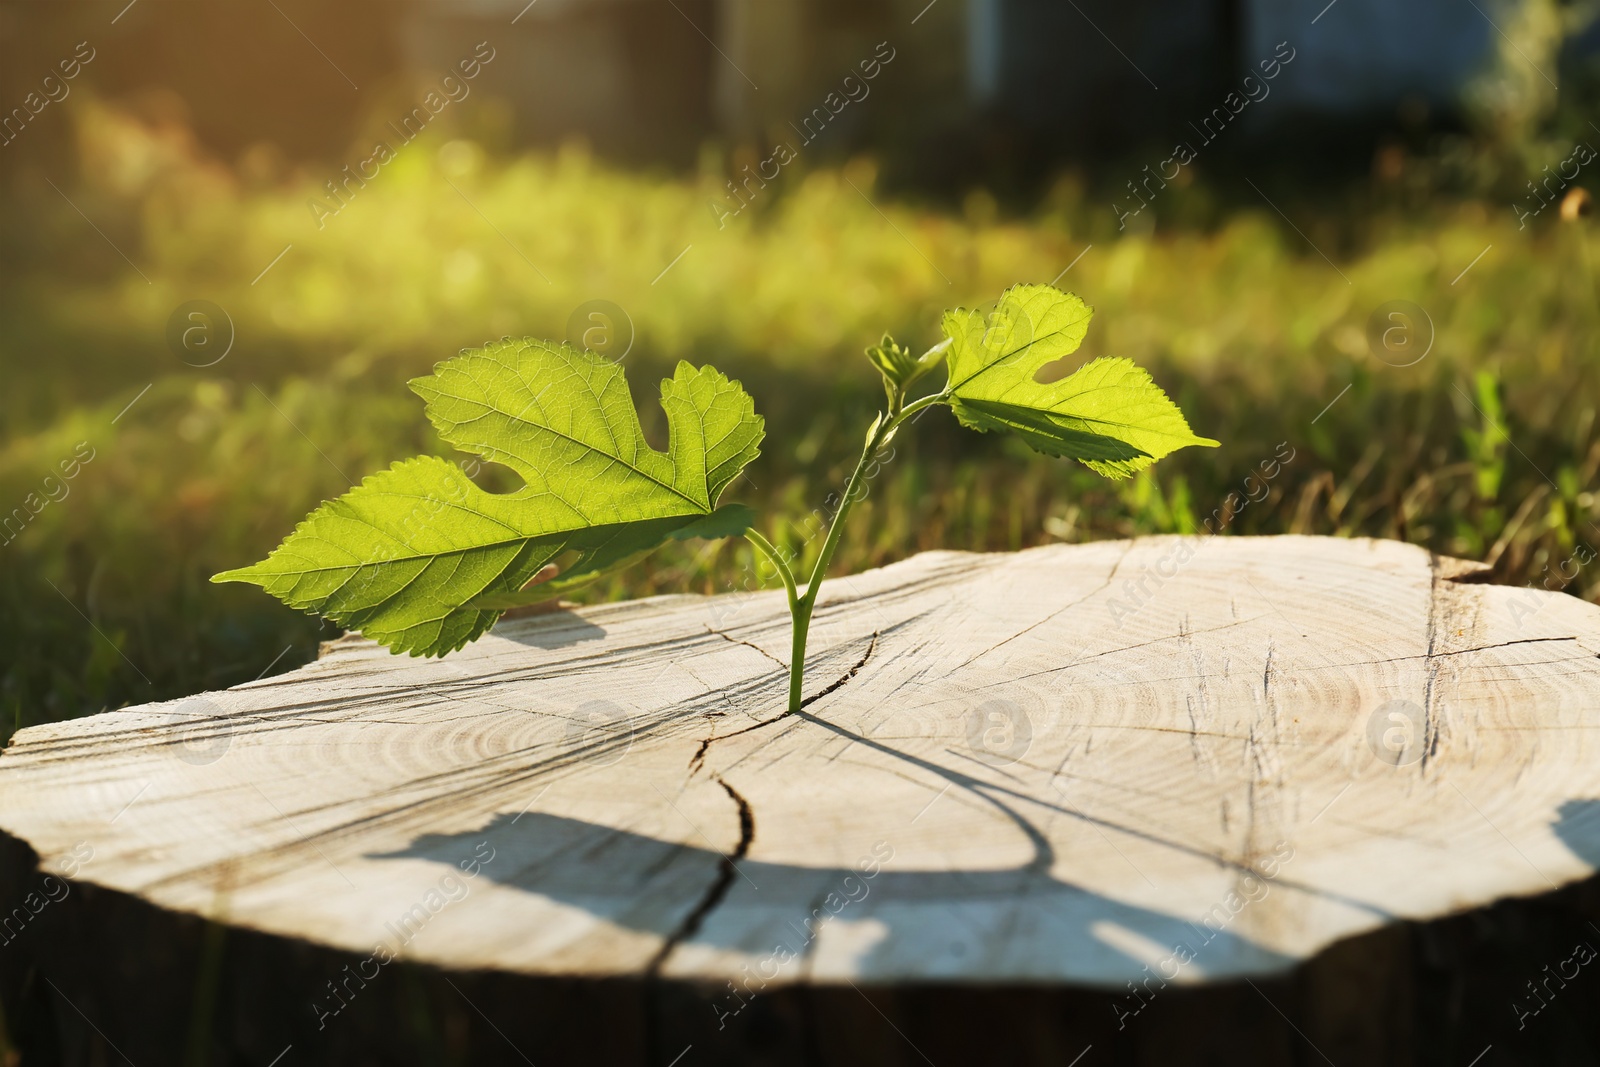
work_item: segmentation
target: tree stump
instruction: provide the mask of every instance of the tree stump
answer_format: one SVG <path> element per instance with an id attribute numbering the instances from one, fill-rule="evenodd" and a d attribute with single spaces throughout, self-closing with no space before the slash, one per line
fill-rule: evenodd
<path id="1" fill-rule="evenodd" d="M 1281 537 L 1141 539 L 986 555 L 939 551 L 827 584 L 813 622 L 804 711 L 784 714 L 789 620 L 782 592 L 660 597 L 505 620 L 487 637 L 439 661 L 402 658 L 351 634 L 306 668 L 228 690 L 22 730 L 0 760 L 0 828 L 36 852 L 40 867 L 156 916 L 198 915 L 242 937 L 321 945 L 354 965 L 295 992 L 298 1062 L 316 1062 L 316 1035 L 360 1002 L 390 962 L 616 993 L 590 1026 L 629 1032 L 639 1059 L 666 1063 L 685 1034 L 714 1063 L 716 1037 L 762 1003 L 805 1003 L 800 1031 L 883 1029 L 881 1062 L 918 1062 L 938 1023 L 887 1006 L 919 989 L 958 1014 L 1002 989 L 1051 1018 L 1048 1063 L 1140 1038 L 1146 1051 L 1227 999 L 1235 1037 L 1293 1026 L 1254 1049 L 1254 1062 L 1319 1062 L 1309 1049 L 1392 1049 L 1402 1027 L 1354 1008 L 1355 1030 L 1324 1022 L 1413 966 L 1394 931 L 1592 878 L 1600 840 L 1600 609 L 1567 595 L 1486 584 L 1487 568 L 1387 541 Z M 1320 992 L 1285 992 L 1321 953 Z M 702 1015 L 690 1024 L 661 1013 L 675 995 Z M 1539 969 L 1500 976 L 1510 1003 Z M 58 991 L 90 980 L 59 959 Z M 803 1062 L 856 1062 L 840 1051 Z"/>

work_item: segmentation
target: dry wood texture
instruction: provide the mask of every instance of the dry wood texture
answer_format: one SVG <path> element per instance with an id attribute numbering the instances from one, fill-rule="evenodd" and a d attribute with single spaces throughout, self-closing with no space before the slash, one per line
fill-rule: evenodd
<path id="1" fill-rule="evenodd" d="M 235 925 L 456 968 L 766 982 L 1065 982 L 1117 987 L 1159 972 L 1182 983 L 1282 972 L 1336 940 L 1402 918 L 1430 918 L 1590 876 L 1600 846 L 1600 609 L 1568 596 L 1482 584 L 1483 569 L 1392 542 L 1286 537 L 1114 542 L 995 555 L 939 552 L 829 583 L 815 616 L 805 712 L 783 716 L 789 619 L 780 593 L 664 597 L 518 619 L 444 660 L 400 659 L 355 636 L 331 644 L 322 660 L 296 672 L 218 693 L 23 730 L 0 760 L 0 827 L 37 850 L 43 867 Z"/>

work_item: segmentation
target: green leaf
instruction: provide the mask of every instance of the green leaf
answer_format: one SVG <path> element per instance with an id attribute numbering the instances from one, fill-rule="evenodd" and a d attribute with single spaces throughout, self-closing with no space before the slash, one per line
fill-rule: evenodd
<path id="1" fill-rule="evenodd" d="M 696 520 L 672 532 L 671 537 L 676 540 L 686 540 L 697 538 L 712 540 L 742 534 L 754 525 L 757 515 L 748 505 L 734 503 L 720 506 L 708 516 Z"/>
<path id="2" fill-rule="evenodd" d="M 958 309 L 945 313 L 943 331 L 950 340 L 948 400 L 961 423 L 975 430 L 1013 430 L 1040 453 L 1075 458 L 1109 478 L 1127 477 L 1179 448 L 1194 445 L 1215 447 L 1219 442 L 1194 435 L 1179 409 L 1137 364 L 1122 358 L 1097 358 L 1058 382 L 1042 383 L 1035 379 L 1043 367 L 1073 353 L 1084 340 L 1093 311 L 1081 298 L 1045 285 L 1020 285 L 1007 290 L 992 313 Z"/>
<path id="3" fill-rule="evenodd" d="M 641 523 L 616 528 L 617 534 L 600 550 L 567 563 L 558 575 L 514 592 L 494 592 L 482 594 L 469 602 L 468 607 L 505 610 L 537 603 L 575 590 L 611 573 L 631 566 L 653 553 L 662 544 L 661 529 L 668 529 L 667 538 L 680 541 L 698 538 L 713 540 L 741 534 L 755 523 L 756 513 L 747 505 L 735 503 L 720 506 L 711 514 L 694 519 L 685 525 L 669 528 L 682 519 L 666 520 L 665 524 Z"/>
<path id="4" fill-rule="evenodd" d="M 432 456 L 401 461 L 313 512 L 261 563 L 213 576 L 213 581 L 250 581 L 302 611 L 324 615 L 400 651 L 436 656 L 460 647 L 488 629 L 505 608 L 551 597 L 640 558 L 670 538 L 727 536 L 748 527 L 752 513 L 741 506 L 715 507 L 722 491 L 758 453 L 764 425 L 741 386 L 714 369 L 681 363 L 660 388 L 670 436 L 666 453 L 647 445 L 621 367 L 595 355 L 543 341 L 508 339 L 436 365 L 434 373 L 409 383 L 426 402 L 427 414 L 446 442 L 515 471 L 525 486 L 503 496 L 480 489 L 455 464 Z M 522 590 L 545 566 L 565 554 L 567 562 L 558 578 Z"/>

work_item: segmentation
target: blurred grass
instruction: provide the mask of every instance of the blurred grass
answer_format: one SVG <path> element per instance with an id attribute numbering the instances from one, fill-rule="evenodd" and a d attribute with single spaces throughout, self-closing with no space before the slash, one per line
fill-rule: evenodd
<path id="1" fill-rule="evenodd" d="M 1127 355 L 1146 365 L 1220 449 L 1179 453 L 1144 477 L 1120 485 L 932 415 L 900 440 L 843 540 L 835 570 L 860 571 L 931 547 L 1006 551 L 1040 543 L 1195 530 L 1221 508 L 1228 535 L 1294 532 L 1395 537 L 1494 565 L 1503 582 L 1543 582 L 1585 546 L 1600 545 L 1596 415 L 1600 354 L 1594 222 L 1556 223 L 1554 210 L 1520 233 L 1508 204 L 1374 185 L 1330 205 L 1266 185 L 1292 226 L 1261 198 L 1225 206 L 1203 183 L 1162 192 L 1167 217 L 1207 221 L 1174 230 L 1117 232 L 1115 214 L 1068 177 L 1023 216 L 1009 216 L 980 192 L 955 211 L 896 201 L 877 190 L 872 163 L 787 174 L 723 229 L 708 204 L 727 195 L 718 159 L 690 178 L 621 172 L 571 148 L 554 155 L 492 160 L 470 142 L 424 137 L 407 146 L 319 230 L 308 203 L 329 175 L 230 172 L 200 159 L 181 129 L 147 126 L 88 105 L 80 126 L 81 179 L 20 190 L 29 224 L 7 227 L 6 260 L 29 265 L 0 291 L 5 390 L 0 402 L 0 508 L 64 491 L 0 549 L 0 737 L 20 726 L 228 685 L 306 661 L 329 630 L 251 589 L 208 585 L 210 573 L 259 558 L 312 506 L 393 460 L 442 447 L 403 382 L 459 349 L 507 334 L 562 338 L 576 306 L 600 298 L 625 308 L 638 334 L 625 362 L 650 433 L 662 429 L 653 383 L 679 358 L 713 363 L 744 381 L 770 425 L 764 456 L 731 492 L 762 509 L 775 539 L 814 553 L 806 520 L 843 482 L 881 391 L 860 350 L 887 329 L 909 343 L 931 343 L 944 307 L 989 303 L 1010 283 L 1052 280 L 1083 295 L 1098 312 L 1080 356 Z M 677 546 L 586 595 L 588 600 L 733 588 L 752 559 L 741 541 Z M 167 319 L 179 304 L 200 297 L 227 309 L 237 340 L 220 364 L 194 369 L 167 348 Z M 1367 342 L 1368 317 L 1393 299 L 1420 304 L 1436 331 L 1426 359 L 1404 368 L 1374 359 Z M 1295 451 L 1264 497 L 1230 516 L 1228 499 L 1284 442 Z M 44 482 L 83 441 L 94 455 L 69 482 Z M 1587 565 L 1566 590 L 1600 598 L 1600 567 Z"/>

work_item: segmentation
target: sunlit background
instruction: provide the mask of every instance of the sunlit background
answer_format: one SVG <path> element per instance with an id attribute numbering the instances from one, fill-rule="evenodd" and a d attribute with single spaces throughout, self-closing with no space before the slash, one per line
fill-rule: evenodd
<path id="1" fill-rule="evenodd" d="M 25 725 L 234 684 L 307 662 L 332 630 L 247 587 L 209 585 L 209 574 L 261 558 L 317 502 L 419 450 L 448 455 L 403 382 L 459 350 L 510 334 L 573 340 L 623 360 L 651 433 L 661 428 L 654 383 L 679 359 L 713 363 L 743 381 L 770 425 L 765 454 L 736 488 L 779 543 L 814 554 L 809 515 L 840 489 L 881 389 L 861 350 L 887 330 L 915 345 L 933 342 L 942 308 L 991 302 L 1011 283 L 1057 281 L 1097 309 L 1082 357 L 1123 354 L 1144 363 L 1220 450 L 1188 450 L 1124 484 L 928 418 L 875 480 L 835 564 L 854 571 L 935 547 L 990 551 L 1164 531 L 1392 536 L 1495 565 L 1499 578 L 1598 598 L 1600 308 L 1591 195 L 1600 185 L 1600 3 L 1550 0 L 1077 0 L 342 0 L 11 0 L 0 5 L 0 650 L 0 740 Z M 742 541 L 676 545 L 585 598 L 730 589 L 752 562 Z M 1246 481 L 1265 459 L 1288 455 L 1271 484 Z"/>

